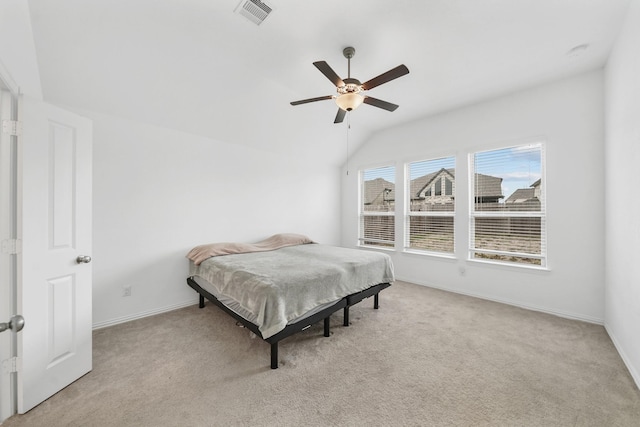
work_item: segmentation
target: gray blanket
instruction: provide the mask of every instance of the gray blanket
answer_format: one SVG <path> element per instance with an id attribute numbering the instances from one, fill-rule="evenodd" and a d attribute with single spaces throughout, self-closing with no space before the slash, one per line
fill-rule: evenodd
<path id="1" fill-rule="evenodd" d="M 263 338 L 267 338 L 284 329 L 288 322 L 301 316 L 319 305 L 336 301 L 350 294 L 364 290 L 376 284 L 394 282 L 393 266 L 390 258 L 387 254 L 362 250 L 343 248 L 317 244 L 305 244 L 287 247 L 268 252 L 264 252 L 228 255 L 209 258 L 197 266 L 191 261 L 190 268 L 190 275 L 200 276 L 212 284 L 220 294 L 233 299 L 244 309 L 252 313 Z"/>

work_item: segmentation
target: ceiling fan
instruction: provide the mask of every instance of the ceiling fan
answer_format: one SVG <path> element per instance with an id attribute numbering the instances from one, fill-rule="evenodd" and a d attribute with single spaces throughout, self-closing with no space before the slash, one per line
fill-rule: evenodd
<path id="1" fill-rule="evenodd" d="M 339 123 L 343 122 L 346 112 L 354 109 L 363 103 L 390 111 L 395 111 L 398 107 L 398 105 L 361 94 L 366 91 L 400 77 L 409 73 L 408 68 L 402 64 L 386 72 L 363 83 L 356 79 L 350 77 L 350 60 L 355 54 L 355 48 L 351 47 L 346 47 L 343 51 L 343 55 L 348 59 L 348 78 L 342 80 L 325 61 L 317 61 L 312 64 L 331 81 L 337 87 L 337 95 L 330 95 L 291 102 L 293 106 L 322 100 L 335 99 L 339 108 L 335 118 L 334 123 Z"/>

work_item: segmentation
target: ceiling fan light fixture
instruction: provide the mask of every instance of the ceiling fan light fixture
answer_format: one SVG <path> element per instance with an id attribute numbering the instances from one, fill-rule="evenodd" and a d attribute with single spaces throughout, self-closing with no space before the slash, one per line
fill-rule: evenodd
<path id="1" fill-rule="evenodd" d="M 345 111 L 351 111 L 355 109 L 362 104 L 364 100 L 364 96 L 357 93 L 344 93 L 337 97 L 336 100 L 338 107 Z"/>
<path id="2" fill-rule="evenodd" d="M 337 94 L 305 99 L 291 102 L 290 105 L 299 105 L 323 100 L 334 99 L 339 108 L 334 120 L 334 124 L 342 123 L 347 112 L 356 109 L 363 103 L 389 111 L 395 111 L 398 107 L 398 105 L 368 96 L 361 95 L 362 93 L 405 75 L 409 73 L 408 68 L 403 64 L 398 66 L 363 83 L 356 79 L 351 77 L 350 61 L 356 50 L 352 47 L 348 47 L 343 50 L 343 55 L 348 59 L 348 77 L 345 79 L 340 78 L 332 68 L 324 61 L 316 61 L 312 63 L 325 77 L 335 85 Z"/>

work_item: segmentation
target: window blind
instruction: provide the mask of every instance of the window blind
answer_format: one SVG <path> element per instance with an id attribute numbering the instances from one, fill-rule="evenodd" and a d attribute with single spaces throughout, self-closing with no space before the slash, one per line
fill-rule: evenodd
<path id="1" fill-rule="evenodd" d="M 360 198 L 360 213 L 359 244 L 365 246 L 388 247 L 394 248 L 395 242 L 395 166 L 386 166 L 373 169 L 368 169 L 361 171 L 360 176 L 361 185 Z"/>
<path id="2" fill-rule="evenodd" d="M 470 223 L 470 258 L 520 264 L 546 266 L 546 205 L 543 182 L 544 160 L 543 144 L 539 143 L 480 152 L 471 154 L 471 181 L 472 193 Z"/>
<path id="3" fill-rule="evenodd" d="M 445 158 L 434 159 L 412 162 L 407 164 L 407 209 L 406 224 L 405 249 L 453 253 L 454 249 L 455 182 L 455 158 L 450 156 Z"/>

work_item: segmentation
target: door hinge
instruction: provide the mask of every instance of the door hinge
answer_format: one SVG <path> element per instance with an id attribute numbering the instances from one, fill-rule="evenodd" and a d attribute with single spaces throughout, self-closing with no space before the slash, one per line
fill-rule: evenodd
<path id="1" fill-rule="evenodd" d="M 12 136 L 21 136 L 22 134 L 22 122 L 14 120 L 3 120 L 2 123 L 2 130 L 3 132 Z"/>
<path id="2" fill-rule="evenodd" d="M 19 372 L 21 360 L 17 357 L 11 357 L 13 358 L 6 359 L 2 361 L 2 368 L 4 373 L 10 373 Z"/>
<path id="3" fill-rule="evenodd" d="M 1 250 L 3 254 L 9 254 L 9 255 L 21 253 L 22 249 L 22 241 L 19 239 L 7 239 L 2 241 L 1 246 Z"/>

